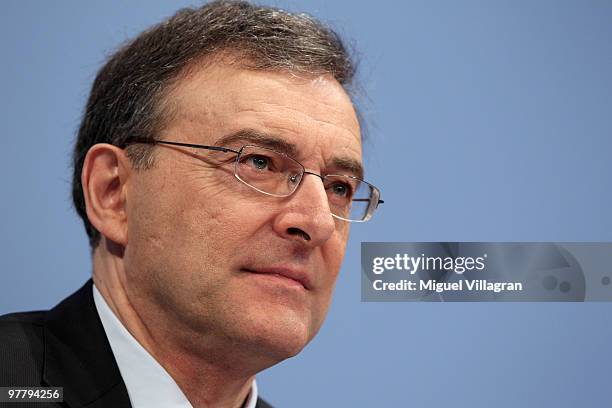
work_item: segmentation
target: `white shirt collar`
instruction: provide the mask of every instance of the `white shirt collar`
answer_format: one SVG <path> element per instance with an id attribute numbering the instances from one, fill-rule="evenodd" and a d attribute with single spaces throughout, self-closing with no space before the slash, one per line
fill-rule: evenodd
<path id="1" fill-rule="evenodd" d="M 114 314 L 94 284 L 93 291 L 94 302 L 127 390 L 131 404 L 133 408 L 192 408 L 192 406 L 180 388 L 169 374 L 142 346 L 128 331 Z M 245 408 L 255 408 L 258 395 L 256 383 L 254 379 Z"/>

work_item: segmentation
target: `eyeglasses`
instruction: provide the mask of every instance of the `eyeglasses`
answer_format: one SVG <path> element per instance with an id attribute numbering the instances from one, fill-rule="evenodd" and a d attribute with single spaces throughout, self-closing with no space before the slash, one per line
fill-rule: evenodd
<path id="1" fill-rule="evenodd" d="M 337 174 L 320 175 L 306 170 L 302 164 L 287 155 L 268 148 L 251 145 L 244 145 L 239 150 L 223 147 L 157 140 L 138 139 L 129 143 L 160 144 L 235 153 L 237 155 L 234 164 L 234 174 L 237 179 L 248 186 L 261 193 L 276 197 L 288 197 L 296 191 L 305 174 L 310 174 L 318 177 L 322 180 L 329 202 L 331 213 L 335 218 L 351 222 L 364 222 L 369 220 L 378 206 L 384 202 L 380 197 L 380 190 L 373 185 L 354 176 Z"/>

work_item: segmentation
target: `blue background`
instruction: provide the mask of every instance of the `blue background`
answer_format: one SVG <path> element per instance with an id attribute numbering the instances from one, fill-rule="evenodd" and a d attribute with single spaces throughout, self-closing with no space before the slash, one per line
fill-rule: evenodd
<path id="1" fill-rule="evenodd" d="M 386 203 L 371 223 L 354 227 L 328 319 L 320 333 L 303 353 L 258 375 L 261 394 L 278 407 L 339 406 L 368 407 L 493 407 L 610 407 L 609 381 L 612 362 L 612 316 L 610 303 L 564 304 L 483 304 L 361 303 L 360 298 L 360 241 L 612 241 L 612 159 L 612 1 L 412 1 L 401 4 L 380 0 L 373 2 L 284 1 L 272 3 L 293 10 L 308 12 L 331 24 L 358 47 L 361 55 L 362 107 L 368 119 L 369 139 L 365 144 L 368 179 L 381 187 Z M 0 313 L 50 307 L 81 285 L 90 275 L 89 251 L 82 225 L 71 208 L 69 156 L 82 110 L 97 68 L 118 44 L 188 3 L 173 1 L 37 2 L 4 0 L 0 11 L 1 158 L 2 188 L 0 250 Z"/>

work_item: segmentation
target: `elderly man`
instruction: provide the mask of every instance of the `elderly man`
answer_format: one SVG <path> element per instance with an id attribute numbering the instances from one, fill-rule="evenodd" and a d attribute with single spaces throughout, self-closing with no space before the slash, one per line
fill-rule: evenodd
<path id="1" fill-rule="evenodd" d="M 238 2 L 214 2 L 197 9 L 186 9 L 142 34 L 115 53 L 97 75 L 85 111 L 74 152 L 73 198 L 78 214 L 82 217 L 92 247 L 93 279 L 51 311 L 13 314 L 0 318 L 0 386 L 63 386 L 64 407 L 265 407 L 254 381 L 255 374 L 299 352 L 315 336 L 325 317 L 345 249 L 351 221 L 367 221 L 379 204 L 379 190 L 362 180 L 360 125 L 346 88 L 353 77 L 353 64 L 337 35 L 309 17 Z"/>

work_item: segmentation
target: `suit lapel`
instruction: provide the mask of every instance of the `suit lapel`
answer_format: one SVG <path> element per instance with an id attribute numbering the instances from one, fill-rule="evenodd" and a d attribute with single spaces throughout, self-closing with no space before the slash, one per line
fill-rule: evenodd
<path id="1" fill-rule="evenodd" d="M 131 408 L 129 397 L 93 301 L 92 284 L 91 278 L 84 286 L 47 313 L 44 332 L 44 356 L 43 379 L 48 385 L 64 387 L 64 400 L 70 408 L 93 408 L 102 407 Z"/>

